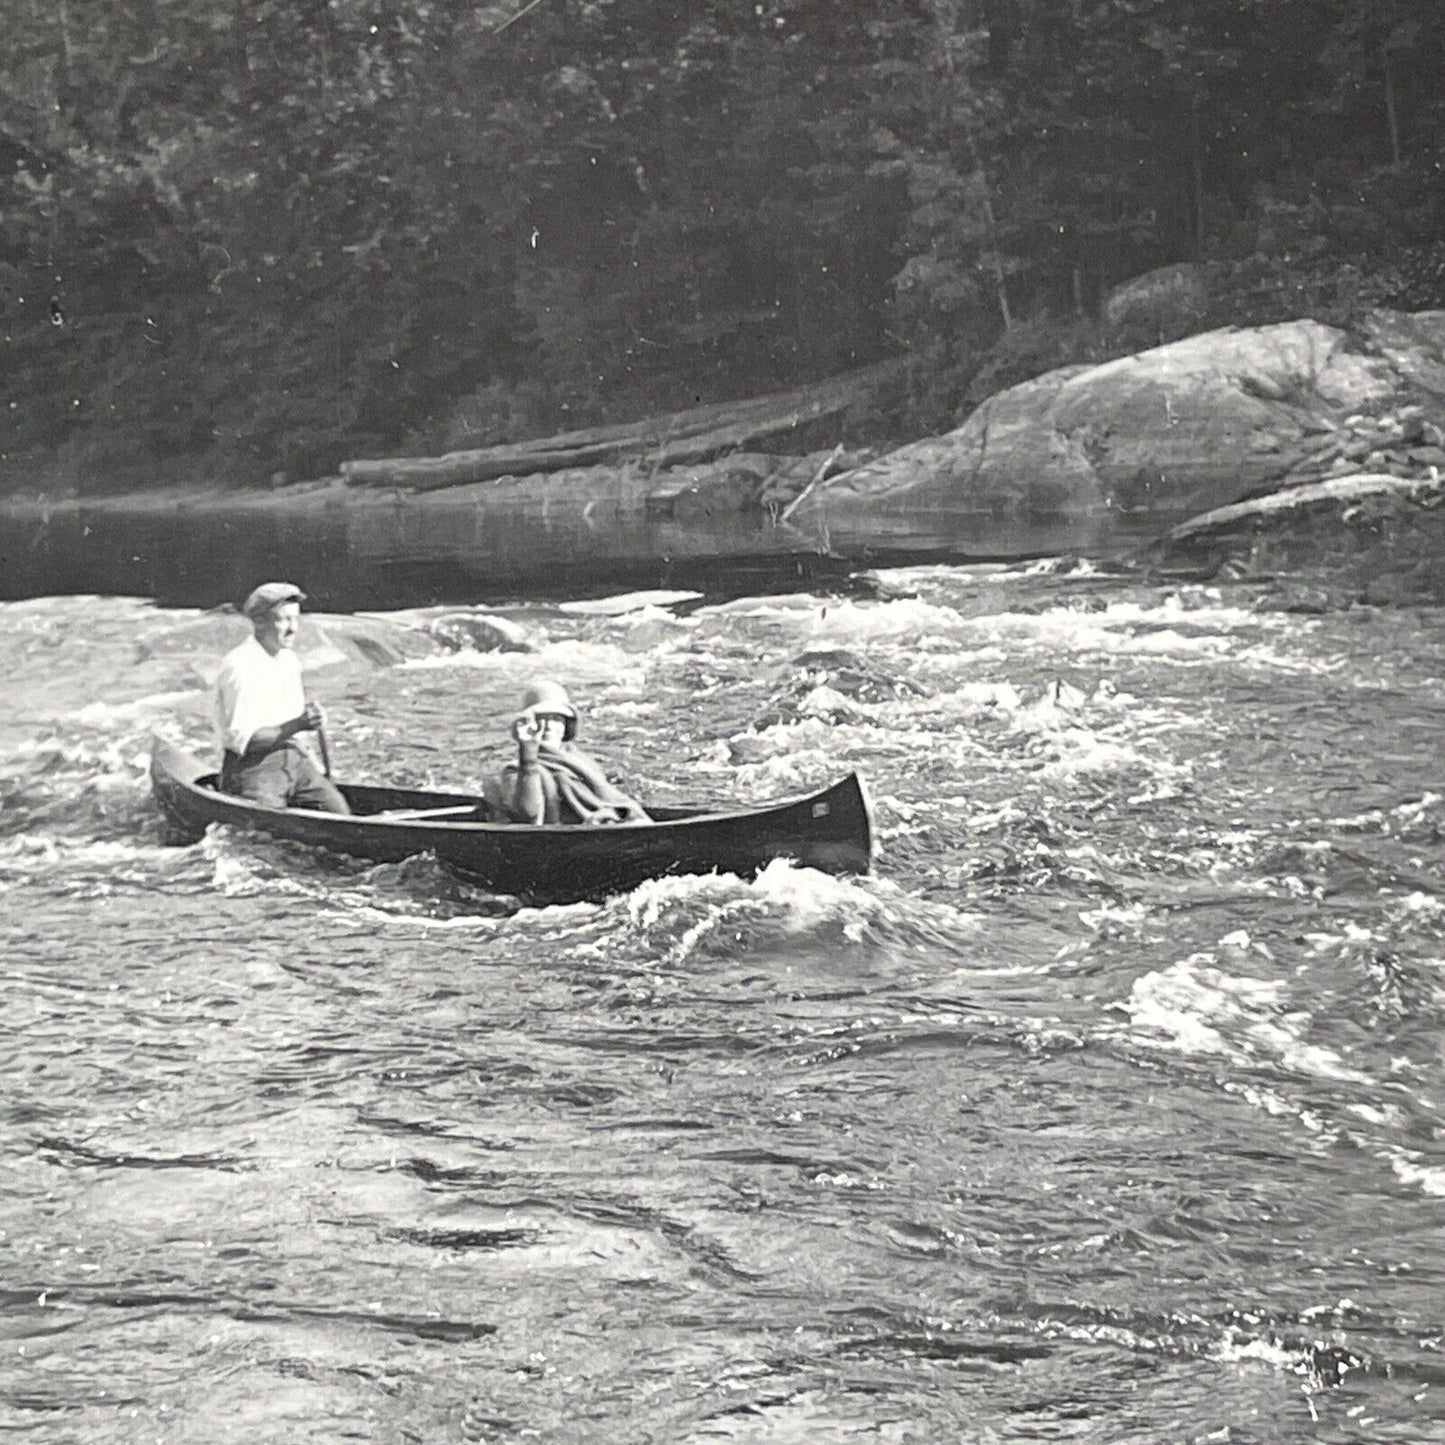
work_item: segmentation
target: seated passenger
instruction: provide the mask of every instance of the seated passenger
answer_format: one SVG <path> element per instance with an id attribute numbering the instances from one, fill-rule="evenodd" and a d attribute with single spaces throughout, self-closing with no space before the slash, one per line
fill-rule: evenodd
<path id="1" fill-rule="evenodd" d="M 545 680 L 526 689 L 512 731 L 519 748 L 518 761 L 486 779 L 485 794 L 493 814 L 522 824 L 557 823 L 595 825 L 650 821 L 644 807 L 610 783 L 596 760 L 574 744 L 578 715 L 562 685 Z"/>

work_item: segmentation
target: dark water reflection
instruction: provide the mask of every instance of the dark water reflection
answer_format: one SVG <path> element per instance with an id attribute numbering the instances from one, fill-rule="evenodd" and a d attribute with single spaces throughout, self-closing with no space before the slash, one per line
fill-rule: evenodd
<path id="1" fill-rule="evenodd" d="M 886 851 L 879 877 L 848 882 L 777 867 L 759 880 L 669 879 L 603 905 L 502 914 L 423 860 L 377 869 L 216 831 L 195 849 L 163 849 L 143 788 L 145 734 L 203 735 L 202 666 L 159 645 L 187 616 L 91 599 L 13 605 L 5 641 L 17 696 L 0 761 L 0 918 L 9 1004 L 0 1053 L 3 1426 L 33 1440 L 1427 1441 L 1443 1439 L 1440 1055 L 1444 957 L 1439 616 L 1374 612 L 1308 620 L 1253 610 L 1250 595 L 1156 594 L 1086 578 L 942 572 L 886 578 L 892 598 L 793 597 L 608 618 L 536 608 L 541 656 L 455 654 L 384 670 L 312 665 L 348 776 L 476 777 L 524 677 L 544 666 L 588 697 L 588 737 L 649 794 L 758 797 L 798 790 L 853 763 L 873 784 Z M 150 663 L 112 662 L 138 631 L 152 640 Z"/>

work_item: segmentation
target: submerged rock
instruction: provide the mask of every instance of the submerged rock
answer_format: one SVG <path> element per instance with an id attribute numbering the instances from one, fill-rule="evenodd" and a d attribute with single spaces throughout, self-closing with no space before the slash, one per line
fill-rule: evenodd
<path id="1" fill-rule="evenodd" d="M 459 612 L 444 614 L 429 620 L 426 631 L 451 651 L 506 652 L 533 652 L 537 647 L 523 626 L 508 618 L 482 613 Z"/>
<path id="2" fill-rule="evenodd" d="M 829 692 L 855 702 L 875 703 L 925 695 L 923 689 L 906 676 L 896 675 L 868 662 L 857 653 L 845 648 L 809 648 L 795 657 L 791 664 L 802 672 L 803 684 L 811 686 L 818 678 L 823 679 Z"/>

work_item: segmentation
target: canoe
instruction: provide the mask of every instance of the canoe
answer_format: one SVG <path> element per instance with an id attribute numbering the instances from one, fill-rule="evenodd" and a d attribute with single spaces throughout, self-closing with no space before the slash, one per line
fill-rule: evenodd
<path id="1" fill-rule="evenodd" d="M 161 739 L 154 740 L 151 765 L 152 788 L 174 842 L 196 842 L 210 824 L 221 823 L 375 862 L 392 862 L 430 852 L 453 874 L 490 892 L 514 896 L 532 904 L 599 900 L 657 877 L 718 871 L 750 877 L 776 858 L 834 874 L 868 873 L 874 853 L 870 804 L 861 778 L 854 772 L 814 795 L 731 812 L 699 807 L 648 807 L 654 821 L 595 827 L 551 825 L 530 826 L 489 820 L 486 802 L 475 794 L 337 783 L 353 810 L 353 816 L 268 807 L 218 792 L 216 767 Z"/>

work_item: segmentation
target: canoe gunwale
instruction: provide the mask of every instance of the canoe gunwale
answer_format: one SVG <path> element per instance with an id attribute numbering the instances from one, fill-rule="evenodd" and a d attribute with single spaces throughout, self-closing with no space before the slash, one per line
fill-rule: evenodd
<path id="1" fill-rule="evenodd" d="M 680 817 L 622 821 L 605 825 L 606 833 L 613 834 L 693 826 L 704 823 L 757 819 L 798 806 L 823 801 L 855 779 L 862 788 L 862 777 L 853 772 L 818 791 L 763 803 L 756 807 L 719 810 L 700 808 Z M 360 825 L 461 834 L 479 831 L 511 834 L 524 827 L 530 835 L 574 835 L 583 824 L 533 824 L 510 822 L 391 818 L 368 814 L 332 814 L 312 810 L 311 815 L 343 828 Z M 307 810 L 270 807 L 236 795 L 222 793 L 216 785 L 220 775 L 210 771 L 190 780 L 172 777 L 195 796 L 212 795 L 228 808 L 240 808 L 259 816 L 288 817 Z M 451 795 L 420 790 L 404 790 L 439 798 Z M 466 800 L 479 808 L 487 806 L 480 796 Z M 343 793 L 357 785 L 337 784 Z"/>

